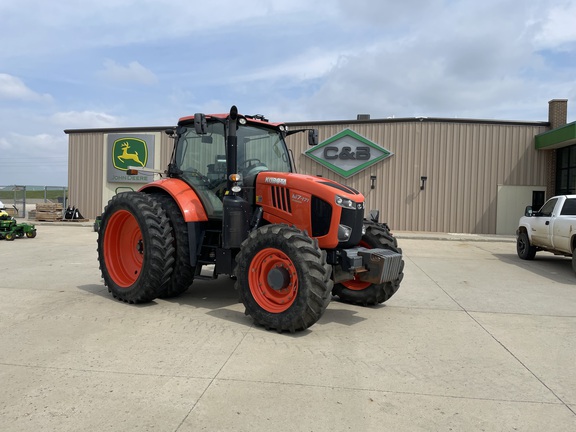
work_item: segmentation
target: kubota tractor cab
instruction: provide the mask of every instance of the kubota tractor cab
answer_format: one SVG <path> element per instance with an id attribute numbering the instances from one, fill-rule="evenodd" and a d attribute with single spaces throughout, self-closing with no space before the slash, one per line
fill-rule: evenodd
<path id="1" fill-rule="evenodd" d="M 125 192 L 114 195 L 103 212 L 99 231 L 98 250 L 100 266 L 105 283 L 114 297 L 129 303 L 139 303 L 183 294 L 200 274 L 203 267 L 210 266 L 213 279 L 223 273 L 236 277 L 235 287 L 248 313 L 257 324 L 280 331 L 297 331 L 309 327 L 321 317 L 333 294 L 346 302 L 366 305 L 383 303 L 396 292 L 402 279 L 404 262 L 396 241 L 385 224 L 378 223 L 376 214 L 369 220 L 364 218 L 364 196 L 358 191 L 329 179 L 295 173 L 294 163 L 285 141 L 286 136 L 304 130 L 288 131 L 284 124 L 269 122 L 261 116 L 242 116 L 233 106 L 229 114 L 209 115 L 202 114 L 181 118 L 176 129 L 167 131 L 175 140 L 172 158 L 163 178 L 146 185 L 137 192 Z M 317 145 L 317 131 L 308 130 L 310 145 Z"/>

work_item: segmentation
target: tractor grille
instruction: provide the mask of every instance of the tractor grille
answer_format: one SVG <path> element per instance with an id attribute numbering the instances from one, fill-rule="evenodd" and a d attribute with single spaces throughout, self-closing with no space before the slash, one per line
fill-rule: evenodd
<path id="1" fill-rule="evenodd" d="M 327 202 L 313 195 L 311 203 L 311 211 L 312 233 L 312 237 L 318 237 L 326 235 L 329 233 L 332 216 L 332 206 Z"/>
<path id="2" fill-rule="evenodd" d="M 348 241 L 339 243 L 339 247 L 347 248 L 352 247 L 358 244 L 362 237 L 362 233 L 364 214 L 364 208 L 358 209 L 342 209 L 340 223 L 349 227 L 352 228 L 352 233 L 350 238 Z"/>
<path id="3" fill-rule="evenodd" d="M 272 196 L 272 204 L 274 207 L 286 212 L 290 213 L 292 212 L 291 207 L 290 196 L 290 192 L 288 188 L 281 187 L 277 186 L 272 186 L 271 190 Z"/>

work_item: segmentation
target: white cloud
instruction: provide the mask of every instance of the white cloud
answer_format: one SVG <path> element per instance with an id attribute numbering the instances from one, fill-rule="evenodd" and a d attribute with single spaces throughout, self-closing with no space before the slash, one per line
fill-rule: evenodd
<path id="1" fill-rule="evenodd" d="M 240 7 L 235 0 L 222 0 L 217 3 L 182 0 L 102 0 L 96 2 L 80 2 L 76 0 L 60 0 L 56 2 L 47 2 L 43 0 L 27 0 L 25 9 L 18 1 L 0 5 L 4 20 L 0 33 L 3 42 L 0 46 L 0 55 L 20 50 L 44 52 L 46 46 L 50 46 L 52 51 L 68 51 L 76 48 L 111 47 L 190 36 L 232 26 L 253 25 L 256 21 L 274 17 L 280 21 L 289 14 L 293 16 L 302 12 L 309 12 L 312 7 L 318 16 L 323 13 L 321 7 L 308 4 L 307 0 L 294 0 L 287 2 L 283 0 L 264 1 L 258 0 L 246 0 Z"/>
<path id="2" fill-rule="evenodd" d="M 53 135 L 45 133 L 33 135 L 26 135 L 18 133 L 10 133 L 0 139 L 0 148 L 3 152 L 3 156 L 0 160 L 0 185 L 20 184 L 25 185 L 48 185 L 52 186 L 67 185 L 67 138 L 64 134 L 58 135 Z"/>
<path id="3" fill-rule="evenodd" d="M 307 80 L 319 78 L 326 76 L 338 63 L 345 56 L 353 53 L 349 51 L 337 50 L 323 50 L 312 48 L 293 57 L 285 59 L 282 63 L 268 65 L 265 67 L 235 79 L 246 81 L 289 79 L 298 80 Z"/>
<path id="4" fill-rule="evenodd" d="M 575 22 L 576 14 L 576 3 L 572 2 L 556 5 L 548 11 L 546 18 L 542 22 L 540 30 L 535 37 L 535 43 L 539 48 L 560 49 L 567 44 L 572 44 L 576 43 L 576 26 Z"/>
<path id="5" fill-rule="evenodd" d="M 70 111 L 68 112 L 59 112 L 52 115 L 51 118 L 51 122 L 67 129 L 88 128 L 108 128 L 121 126 L 121 118 L 100 112 L 88 111 Z"/>
<path id="6" fill-rule="evenodd" d="M 127 83 L 135 83 L 148 85 L 157 83 L 158 79 L 154 73 L 140 64 L 139 62 L 135 61 L 130 62 L 127 66 L 123 66 L 109 59 L 104 62 L 104 70 L 97 72 L 97 75 L 107 80 L 111 81 Z"/>
<path id="7" fill-rule="evenodd" d="M 11 149 L 11 145 L 9 141 L 5 138 L 4 137 L 0 137 L 0 150 L 5 151 Z"/>
<path id="8" fill-rule="evenodd" d="M 42 94 L 35 92 L 25 85 L 23 81 L 17 77 L 4 73 L 0 73 L 0 100 L 5 99 L 27 101 L 49 101 L 53 98 L 48 94 Z"/>
<path id="9" fill-rule="evenodd" d="M 241 7 L 233 0 L 215 3 L 184 0 L 102 0 L 95 2 L 26 0 L 26 9 L 20 2 L 0 1 L 0 41 L 0 149 L 17 145 L 13 132 L 26 133 L 34 143 L 49 142 L 48 136 L 59 136 L 63 129 L 100 128 L 174 124 L 179 117 L 199 112 L 226 112 L 233 103 L 245 114 L 262 113 L 272 120 L 291 121 L 353 119 L 359 113 L 370 113 L 374 118 L 414 116 L 546 120 L 548 99 L 569 98 L 569 118 L 573 118 L 576 89 L 573 73 L 576 67 L 576 28 L 571 21 L 576 14 L 576 2 L 567 0 L 509 0 L 408 0 L 401 2 L 366 0 L 266 0 L 246 0 Z"/>
<path id="10" fill-rule="evenodd" d="M 31 157 L 41 154 L 52 155 L 60 150 L 60 155 L 62 155 L 61 151 L 66 148 L 67 140 L 65 135 L 60 135 L 58 136 L 44 133 L 35 135 L 27 135 L 15 133 L 10 134 L 10 141 L 16 146 L 21 149 L 20 152 Z"/>

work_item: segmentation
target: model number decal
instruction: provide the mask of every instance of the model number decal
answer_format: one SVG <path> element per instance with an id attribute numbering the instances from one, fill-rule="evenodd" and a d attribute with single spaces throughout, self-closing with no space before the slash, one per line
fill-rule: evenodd
<path id="1" fill-rule="evenodd" d="M 266 177 L 265 179 L 265 183 L 270 184 L 285 185 L 287 184 L 287 180 L 283 178 Z"/>
<path id="2" fill-rule="evenodd" d="M 310 198 L 303 196 L 299 194 L 293 193 L 291 197 L 293 201 L 304 203 L 308 203 L 310 202 Z"/>

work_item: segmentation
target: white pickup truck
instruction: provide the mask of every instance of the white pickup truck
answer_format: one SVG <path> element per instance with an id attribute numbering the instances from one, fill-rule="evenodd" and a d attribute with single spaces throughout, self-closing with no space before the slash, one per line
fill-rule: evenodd
<path id="1" fill-rule="evenodd" d="M 533 212 L 530 206 L 526 207 L 525 215 L 520 219 L 517 231 L 517 253 L 520 258 L 526 260 L 533 260 L 537 251 L 548 251 L 557 255 L 572 256 L 572 267 L 576 273 L 576 254 L 574 250 L 576 246 L 576 195 L 561 195 L 550 198 L 537 212 Z"/>

